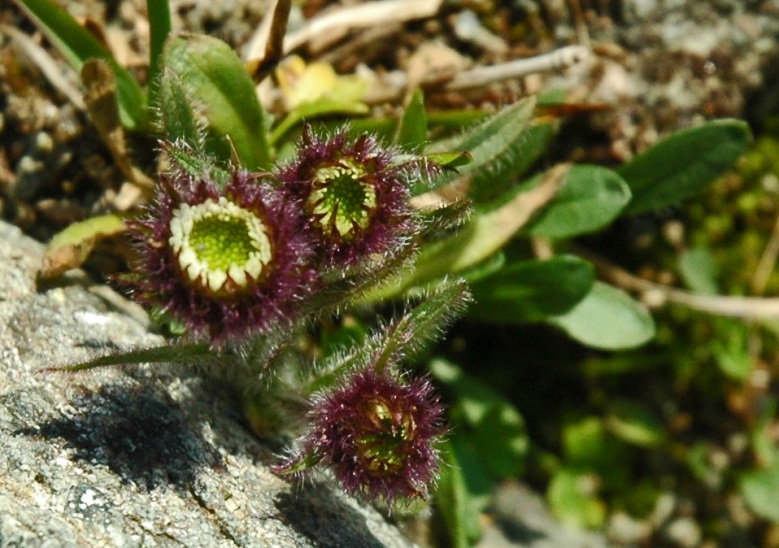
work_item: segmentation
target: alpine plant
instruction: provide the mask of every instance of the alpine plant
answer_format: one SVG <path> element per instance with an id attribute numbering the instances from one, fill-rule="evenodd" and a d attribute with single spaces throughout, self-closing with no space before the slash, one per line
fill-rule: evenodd
<path id="1" fill-rule="evenodd" d="M 423 224 L 409 203 L 411 181 L 432 174 L 429 161 L 380 146 L 374 136 L 349 137 L 344 129 L 323 138 L 306 126 L 293 161 L 264 174 L 212 167 L 184 145 L 166 144 L 174 167 L 161 177 L 144 215 L 128 224 L 137 255 L 133 273 L 124 278 L 138 301 L 181 323 L 194 340 L 207 341 L 211 350 L 221 350 L 276 334 L 287 338 L 328 309 L 323 294 L 343 302 L 349 298 L 349 271 L 371 284 L 378 284 L 405 258 L 413 255 Z M 442 407 L 427 380 L 407 377 L 396 367 L 405 349 L 397 348 L 390 367 L 344 367 L 309 402 L 307 433 L 300 439 L 300 454 L 275 468 L 278 474 L 295 474 L 319 466 L 330 469 L 347 492 L 390 503 L 426 498 L 438 475 L 438 444 L 445 431 Z M 265 377 L 264 386 L 280 386 L 288 376 Z M 248 369 L 270 373 L 262 363 Z"/>

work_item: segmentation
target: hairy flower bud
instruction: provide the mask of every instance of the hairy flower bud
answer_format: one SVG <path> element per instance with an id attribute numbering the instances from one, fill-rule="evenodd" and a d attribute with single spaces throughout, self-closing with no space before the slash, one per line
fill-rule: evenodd
<path id="1" fill-rule="evenodd" d="M 226 184 L 218 185 L 206 176 L 198 178 L 178 169 L 169 176 L 162 176 L 156 195 L 144 218 L 131 224 L 139 259 L 135 272 L 128 280 L 141 302 L 157 307 L 186 325 L 194 334 L 207 334 L 214 344 L 238 339 L 247 334 L 289 324 L 295 317 L 301 301 L 311 289 L 316 276 L 312 266 L 313 245 L 302 229 L 304 221 L 298 201 L 264 179 L 239 171 L 234 172 Z"/>
<path id="2" fill-rule="evenodd" d="M 443 409 L 434 395 L 430 383 L 423 379 L 411 380 L 385 372 L 380 374 L 370 368 L 356 373 L 341 387 L 321 395 L 315 399 L 310 415 L 311 429 L 303 441 L 303 455 L 277 468 L 280 473 L 295 471 L 313 464 L 322 464 L 331 468 L 345 490 L 352 494 L 361 494 L 372 500 L 381 499 L 391 503 L 396 501 L 427 497 L 429 487 L 437 480 L 438 464 L 438 452 L 435 446 L 445 431 L 443 424 Z"/>
<path id="3" fill-rule="evenodd" d="M 309 227 L 315 234 L 325 266 L 352 266 L 374 254 L 393 252 L 406 243 L 416 226 L 409 204 L 408 178 L 415 167 L 414 162 L 401 162 L 396 152 L 381 148 L 374 137 L 365 135 L 351 141 L 343 129 L 329 138 L 321 138 L 306 127 L 295 159 L 278 171 L 277 178 L 302 200 L 304 208 L 309 217 Z"/>

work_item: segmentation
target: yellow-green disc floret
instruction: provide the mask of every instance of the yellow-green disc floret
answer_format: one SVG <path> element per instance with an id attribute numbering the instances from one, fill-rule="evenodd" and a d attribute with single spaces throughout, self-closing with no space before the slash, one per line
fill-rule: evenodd
<path id="1" fill-rule="evenodd" d="M 253 281 L 259 279 L 272 258 L 272 250 L 265 226 L 260 218 L 252 212 L 238 206 L 223 196 L 217 202 L 211 199 L 196 205 L 183 204 L 174 211 L 170 224 L 171 235 L 169 242 L 178 259 L 179 267 L 191 282 L 213 292 L 218 292 L 223 289 L 228 276 L 238 288 L 246 288 L 250 277 Z"/>
<path id="2" fill-rule="evenodd" d="M 322 167 L 315 173 L 313 189 L 307 200 L 312 213 L 317 216 L 321 229 L 326 232 L 337 232 L 340 237 L 347 240 L 355 236 L 357 228 L 364 230 L 369 226 L 372 212 L 377 208 L 376 192 L 372 185 L 364 180 L 365 171 L 354 165 Z"/>

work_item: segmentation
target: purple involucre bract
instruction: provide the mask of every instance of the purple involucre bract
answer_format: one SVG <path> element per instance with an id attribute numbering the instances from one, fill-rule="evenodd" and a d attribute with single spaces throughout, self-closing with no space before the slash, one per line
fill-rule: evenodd
<path id="1" fill-rule="evenodd" d="M 313 244 L 302 229 L 304 221 L 298 200 L 262 178 L 236 170 L 222 190 L 209 177 L 196 178 L 177 167 L 171 174 L 161 177 L 155 198 L 150 204 L 144 217 L 131 223 L 130 227 L 138 257 L 132 273 L 126 280 L 141 303 L 157 307 L 182 323 L 195 335 L 207 335 L 212 345 L 218 346 L 229 340 L 236 341 L 251 333 L 287 326 L 296 319 L 301 303 L 316 285 L 317 275 L 312 266 Z M 245 269 L 228 262 L 213 277 L 207 262 L 195 256 L 200 249 L 209 244 L 212 262 L 222 260 L 219 249 L 232 247 L 235 235 L 257 247 Z M 189 242 L 180 235 L 188 230 L 186 236 L 198 241 Z M 201 276 L 193 280 L 193 271 Z"/>
<path id="2" fill-rule="evenodd" d="M 354 374 L 343 386 L 316 398 L 310 415 L 312 427 L 304 442 L 304 455 L 315 456 L 315 460 L 330 467 L 347 493 L 365 495 L 369 500 L 382 499 L 391 503 L 399 500 L 426 499 L 429 487 L 437 481 L 439 456 L 436 446 L 445 431 L 442 406 L 433 392 L 432 385 L 424 379 L 409 379 L 387 373 L 376 373 L 372 367 Z"/>
<path id="3" fill-rule="evenodd" d="M 343 129 L 328 137 L 319 137 L 306 127 L 299 145 L 296 158 L 278 170 L 276 177 L 292 192 L 300 198 L 309 217 L 309 228 L 316 234 L 325 267 L 346 267 L 361 263 L 374 254 L 392 253 L 407 244 L 417 225 L 409 205 L 409 177 L 421 169 L 416 162 L 399 162 L 397 152 L 381 148 L 374 136 L 365 135 L 351 140 Z"/>

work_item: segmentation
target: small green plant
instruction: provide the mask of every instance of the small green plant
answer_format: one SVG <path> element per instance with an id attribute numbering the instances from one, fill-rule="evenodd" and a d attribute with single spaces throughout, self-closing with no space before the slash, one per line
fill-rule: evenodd
<path id="1" fill-rule="evenodd" d="M 275 126 L 267 120 L 245 66 L 227 45 L 213 37 L 171 33 L 167 3 L 148 0 L 152 41 L 148 90 L 144 90 L 104 49 L 50 0 L 19 0 L 76 69 L 95 62 L 107 63 L 116 82 L 115 100 L 125 129 L 157 136 L 169 167 L 158 174 L 147 203 L 130 217 L 115 215 L 69 228 L 50 250 L 125 230 L 140 257 L 121 282 L 162 321 L 183 326 L 183 334 L 164 346 L 103 357 L 57 369 L 73 371 L 123 363 L 161 362 L 203 364 L 235 386 L 252 425 L 263 434 L 304 425 L 288 456 L 274 470 L 294 478 L 328 467 L 346 491 L 399 508 L 438 490 L 437 505 L 455 546 L 470 546 L 481 534 L 476 517 L 499 480 L 522 475 L 530 445 L 522 416 L 505 396 L 429 350 L 448 325 L 467 311 L 469 321 L 506 324 L 546 323 L 592 349 L 615 351 L 638 347 L 655 337 L 655 325 L 647 309 L 619 287 L 597 280 L 592 262 L 571 251 L 574 238 L 599 232 L 621 217 L 664 208 L 700 191 L 730 167 L 746 147 L 750 133 L 743 122 L 724 119 L 676 133 L 617 170 L 595 165 L 558 165 L 542 172 L 535 168 L 560 123 L 535 115 L 545 96 L 525 99 L 430 143 L 428 130 L 439 121 L 426 112 L 422 92 L 413 93 L 398 120 L 369 120 L 376 131 L 361 130 L 361 119 L 328 130 L 310 121 L 323 114 L 365 114 L 360 102 L 327 99 L 300 104 Z M 663 436 L 645 410 L 626 400 L 614 408 L 606 421 L 590 417 L 572 419 L 565 428 L 564 461 L 552 467 L 548 499 L 562 520 L 589 526 L 602 525 L 605 507 L 595 488 L 582 491 L 583 480 L 597 476 L 608 489 L 610 475 L 622 473 L 619 458 L 626 445 L 654 446 Z M 397 318 L 364 311 L 399 298 L 407 304 Z M 320 355 L 316 361 L 300 350 L 297 340 L 314 334 Z M 528 240 L 546 242 L 550 256 L 541 260 L 528 251 Z M 335 328 L 333 318 L 350 317 L 358 326 Z M 448 406 L 433 392 L 432 380 L 443 388 Z M 433 380 L 408 372 L 413 365 Z"/>

